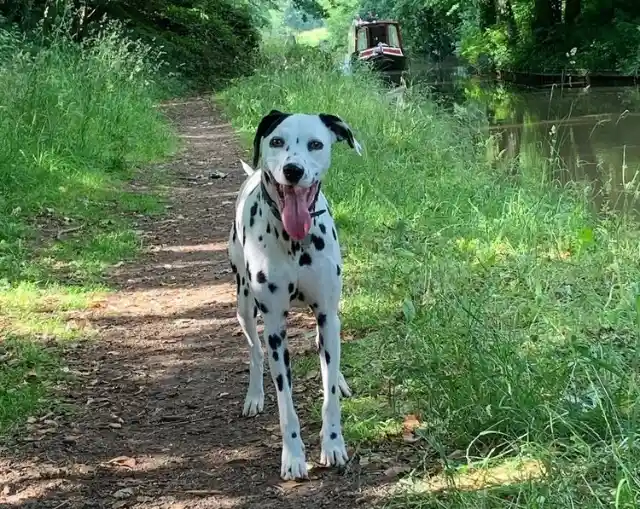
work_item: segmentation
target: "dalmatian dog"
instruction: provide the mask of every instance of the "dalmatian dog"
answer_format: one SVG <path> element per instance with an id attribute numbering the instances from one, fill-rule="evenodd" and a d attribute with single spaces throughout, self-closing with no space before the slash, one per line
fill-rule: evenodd
<path id="1" fill-rule="evenodd" d="M 237 196 L 235 220 L 230 232 L 228 254 L 237 284 L 237 318 L 249 344 L 250 356 L 250 378 L 242 415 L 249 417 L 263 411 L 264 401 L 263 374 L 264 355 L 257 329 L 257 316 L 261 315 L 264 326 L 264 337 L 272 380 L 276 388 L 282 441 L 281 476 L 285 480 L 306 478 L 308 474 L 299 420 L 292 399 L 291 359 L 287 344 L 286 320 L 291 307 L 310 306 L 316 318 L 316 344 L 320 358 L 324 399 L 322 408 L 321 463 L 327 466 L 342 466 L 349 460 L 341 428 L 340 396 L 349 398 L 351 391 L 340 369 L 340 324 L 338 309 L 342 286 L 342 261 L 336 228 L 326 199 L 321 190 L 321 181 L 330 166 L 332 143 L 344 140 L 361 155 L 361 147 L 347 124 L 337 116 L 326 114 L 291 114 L 273 110 L 260 121 L 255 134 L 253 168 L 241 161 L 247 176 Z"/>

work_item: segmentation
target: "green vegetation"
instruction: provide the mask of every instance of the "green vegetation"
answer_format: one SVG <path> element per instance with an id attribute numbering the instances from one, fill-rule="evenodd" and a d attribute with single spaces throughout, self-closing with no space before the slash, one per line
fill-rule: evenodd
<path id="1" fill-rule="evenodd" d="M 37 34 L 44 35 L 42 30 L 28 37 L 13 29 L 0 29 L 0 239 L 0 365 L 0 433 L 42 405 L 46 387 L 61 374 L 55 348 L 46 345 L 48 339 L 85 338 L 88 332 L 79 325 L 65 322 L 65 311 L 87 307 L 96 292 L 102 291 L 101 274 L 107 266 L 134 256 L 140 243 L 132 228 L 132 214 L 153 214 L 163 209 L 156 196 L 126 187 L 125 181 L 135 175 L 137 166 L 167 156 L 175 146 L 175 139 L 155 103 L 160 91 L 153 81 L 158 72 L 159 60 L 150 47 L 126 38 L 118 24 L 107 24 L 102 31 L 87 36 L 78 44 L 67 35 L 69 26 L 62 23 L 38 41 Z"/>
<path id="2" fill-rule="evenodd" d="M 114 0 L 106 2 L 98 0 L 83 2 L 37 0 L 26 2 L 22 0 L 8 0 L 0 3 L 0 25 L 4 24 L 16 25 L 26 33 L 39 28 L 41 35 L 48 36 L 51 31 L 57 30 L 63 17 L 69 20 L 67 30 L 76 42 L 87 38 L 104 23 L 104 18 L 126 24 L 126 32 L 132 39 L 153 46 L 156 51 L 162 51 L 163 59 L 168 65 L 163 74 L 164 82 L 169 74 L 174 83 L 184 87 L 186 81 L 193 86 L 219 86 L 230 78 L 253 70 L 252 62 L 259 44 L 259 27 L 268 22 L 263 13 L 264 3 L 237 2 L 230 0 L 204 0 L 196 3 L 161 0 Z"/>
<path id="3" fill-rule="evenodd" d="M 269 110 L 336 113 L 350 123 L 366 150 L 362 160 L 345 146 L 335 146 L 332 167 L 325 185 L 345 251 L 345 287 L 342 312 L 345 333 L 358 339 L 344 344 L 344 368 L 357 397 L 344 401 L 345 434 L 365 458 L 370 445 L 398 435 L 408 414 L 418 416 L 410 437 L 412 475 L 389 505 L 406 508 L 631 508 L 640 506 L 639 404 L 640 342 L 640 228 L 630 218 L 608 214 L 597 218 L 590 208 L 588 193 L 578 185 L 555 188 L 547 176 L 557 159 L 539 160 L 523 155 L 516 174 L 508 174 L 486 163 L 487 137 L 478 135 L 484 122 L 460 109 L 449 115 L 416 91 L 409 91 L 403 105 L 390 103 L 384 89 L 365 74 L 343 77 L 324 60 L 314 60 L 313 50 L 298 47 L 261 69 L 255 76 L 239 80 L 219 97 L 248 146 L 258 120 Z M 426 478 L 437 465 L 440 476 Z"/>
<path id="4" fill-rule="evenodd" d="M 402 23 L 404 40 L 412 52 L 426 54 L 438 59 L 455 54 L 484 70 L 493 67 L 523 71 L 602 70 L 635 74 L 640 67 L 640 8 L 636 2 L 625 0 L 483 0 L 468 1 L 452 0 L 426 0 L 419 2 L 411 0 L 299 0 L 294 4 L 310 13 L 323 14 L 335 45 L 344 45 L 347 27 L 357 14 L 364 17 L 373 12 L 378 18 L 396 18 Z"/>

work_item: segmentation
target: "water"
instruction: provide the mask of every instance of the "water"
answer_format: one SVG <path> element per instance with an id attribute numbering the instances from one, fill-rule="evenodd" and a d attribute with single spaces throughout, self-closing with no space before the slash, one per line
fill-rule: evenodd
<path id="1" fill-rule="evenodd" d="M 596 88 L 552 86 L 541 89 L 520 88 L 499 83 L 473 74 L 455 62 L 441 64 L 411 63 L 411 83 L 428 84 L 438 99 L 449 105 L 455 104 L 479 109 L 487 115 L 490 126 L 486 133 L 490 137 L 488 156 L 492 162 L 515 172 L 524 160 L 532 162 L 552 176 L 561 186 L 573 180 L 590 184 L 594 206 L 599 210 L 611 209 L 630 212 L 640 212 L 640 90 L 636 87 Z"/>

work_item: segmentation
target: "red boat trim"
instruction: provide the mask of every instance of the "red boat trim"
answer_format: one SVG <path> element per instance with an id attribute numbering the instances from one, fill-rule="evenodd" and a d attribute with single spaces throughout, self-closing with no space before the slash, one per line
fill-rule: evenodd
<path id="1" fill-rule="evenodd" d="M 392 47 L 386 47 L 382 46 L 382 53 L 386 55 L 403 56 L 403 53 L 401 49 Z M 377 48 L 369 48 L 359 53 L 359 58 L 362 59 L 367 58 L 373 56 L 376 52 Z"/>

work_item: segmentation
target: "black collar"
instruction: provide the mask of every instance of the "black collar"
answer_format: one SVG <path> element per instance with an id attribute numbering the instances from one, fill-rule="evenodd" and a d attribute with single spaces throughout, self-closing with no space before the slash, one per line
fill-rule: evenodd
<path id="1" fill-rule="evenodd" d="M 276 203 L 269 194 L 265 186 L 263 179 L 261 177 L 261 191 L 264 199 L 268 205 L 270 209 L 276 218 L 280 221 L 282 221 L 281 217 L 280 212 Z M 319 182 L 314 199 L 309 207 L 311 217 L 316 217 L 326 212 L 326 208 L 318 211 L 314 210 L 320 191 L 321 183 Z"/>

